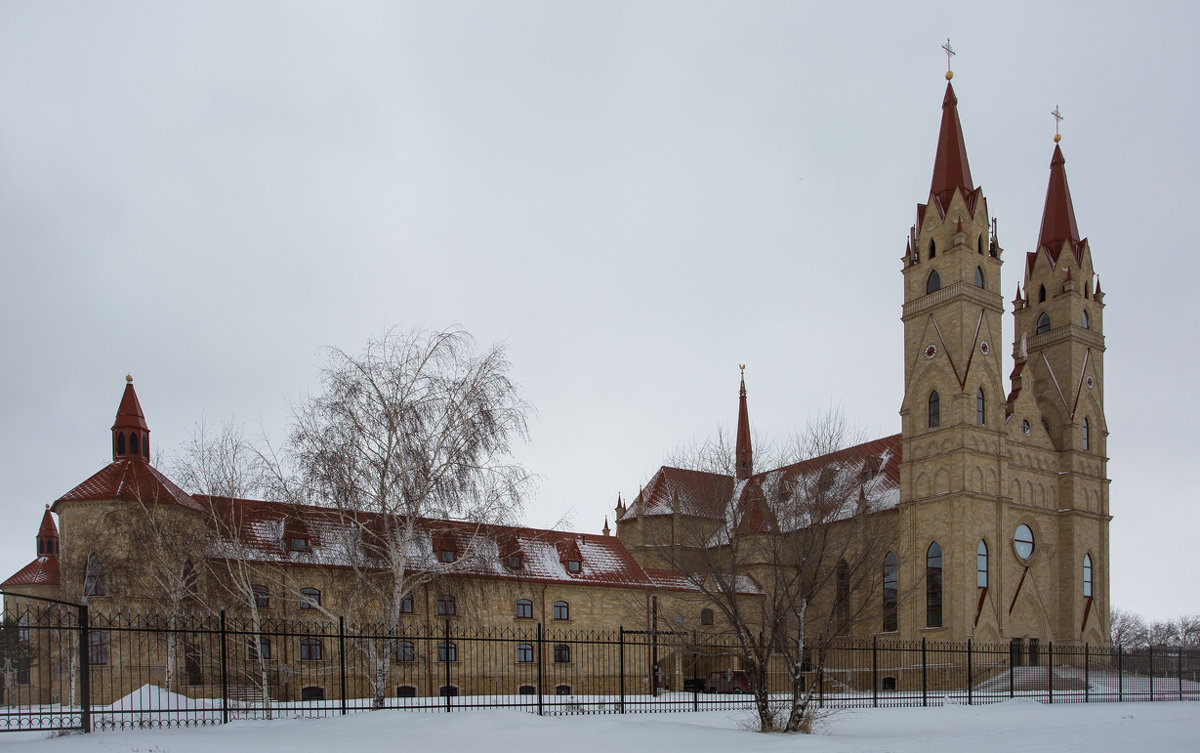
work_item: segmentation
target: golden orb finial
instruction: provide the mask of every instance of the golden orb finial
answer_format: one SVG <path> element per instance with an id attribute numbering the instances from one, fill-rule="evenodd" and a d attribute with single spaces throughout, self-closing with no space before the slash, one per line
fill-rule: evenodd
<path id="1" fill-rule="evenodd" d="M 127 374 L 125 378 L 128 384 L 133 382 L 133 378 L 131 375 Z"/>
<path id="2" fill-rule="evenodd" d="M 946 80 L 949 81 L 953 78 L 953 74 L 954 75 L 952 71 L 948 70 L 945 75 Z"/>
<path id="3" fill-rule="evenodd" d="M 1054 142 L 1057 143 L 1061 141 L 1061 134 L 1056 133 L 1054 136 Z"/>
<path id="4" fill-rule="evenodd" d="M 739 364 L 740 373 L 744 378 L 744 371 L 746 367 L 745 364 Z"/>
<path id="5" fill-rule="evenodd" d="M 50 504 L 46 502 L 45 507 L 48 511 L 50 508 Z"/>

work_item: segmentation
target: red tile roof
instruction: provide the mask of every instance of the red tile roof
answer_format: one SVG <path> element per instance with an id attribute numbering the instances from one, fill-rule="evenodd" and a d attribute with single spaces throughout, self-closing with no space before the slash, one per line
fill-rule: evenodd
<path id="1" fill-rule="evenodd" d="M 61 585 L 59 559 L 55 556 L 41 556 L 34 560 L 5 581 L 0 583 L 0 587 L 35 585 Z"/>
<path id="2" fill-rule="evenodd" d="M 943 206 L 949 206 L 951 197 L 956 190 L 961 190 L 965 196 L 973 193 L 975 189 L 971 176 L 964 139 L 957 111 L 957 100 L 952 85 L 948 83 L 942 106 L 942 118 L 930 191 L 930 195 L 938 197 Z"/>
<path id="3" fill-rule="evenodd" d="M 56 502 L 92 500 L 122 500 L 146 503 L 176 504 L 194 510 L 203 511 L 207 509 L 176 485 L 167 477 L 144 460 L 134 456 L 122 456 L 59 498 Z"/>
<path id="4" fill-rule="evenodd" d="M 736 497 L 740 529 L 765 530 L 779 524 L 761 490 L 764 482 L 788 484 L 807 475 L 832 470 L 853 475 L 853 482 L 868 486 L 876 508 L 892 507 L 899 502 L 899 470 L 902 448 L 900 434 L 895 434 L 776 469 L 757 473 L 742 485 L 731 476 L 664 466 L 659 469 L 628 507 L 621 520 L 631 520 L 642 515 L 669 515 L 677 509 L 683 514 L 724 519 Z"/>
<path id="5" fill-rule="evenodd" d="M 513 526 L 483 525 L 454 521 L 422 519 L 418 524 L 419 534 L 409 547 L 410 566 L 415 570 L 443 570 L 449 574 L 518 580 L 645 588 L 675 588 L 684 576 L 679 574 L 677 580 L 651 578 L 616 537 Z M 331 508 L 292 505 L 279 502 L 198 496 L 194 499 L 203 507 L 211 505 L 221 530 L 215 531 L 213 556 L 231 556 L 238 550 L 249 560 L 285 564 L 349 567 L 348 554 L 367 532 L 377 540 L 385 534 L 381 515 L 371 513 L 343 514 Z M 287 551 L 282 537 L 289 520 L 302 519 L 311 537 L 309 551 Z M 458 555 L 455 564 L 441 564 L 436 553 L 444 546 L 452 546 Z M 515 553 L 521 554 L 521 569 L 506 568 L 506 556 Z M 567 558 L 581 561 L 580 573 L 567 572 Z"/>

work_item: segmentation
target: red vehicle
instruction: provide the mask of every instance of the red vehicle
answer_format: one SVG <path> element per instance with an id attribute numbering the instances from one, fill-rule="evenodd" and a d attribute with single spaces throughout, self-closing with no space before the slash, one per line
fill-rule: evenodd
<path id="1" fill-rule="evenodd" d="M 709 693 L 751 693 L 751 681 L 747 671 L 743 670 L 726 670 L 724 671 L 716 671 L 709 674 L 704 683 L 704 692 Z"/>

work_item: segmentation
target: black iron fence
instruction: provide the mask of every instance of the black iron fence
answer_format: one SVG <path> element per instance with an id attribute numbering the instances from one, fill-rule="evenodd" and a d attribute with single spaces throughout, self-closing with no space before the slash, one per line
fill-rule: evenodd
<path id="1" fill-rule="evenodd" d="M 622 713 L 750 708 L 750 675 L 743 670 L 736 643 L 731 636 L 665 631 L 589 631 L 554 629 L 532 621 L 505 627 L 479 627 L 451 618 L 391 627 L 323 619 L 258 621 L 222 614 L 178 617 L 132 613 L 88 613 L 87 607 L 19 596 L 13 608 L 6 602 L 0 644 L 0 672 L 4 680 L 0 706 L 0 730 L 93 729 L 220 724 L 235 719 L 344 714 L 376 708 L 436 712 L 507 706 L 541 714 Z M 1020 696 L 1048 703 L 1149 700 L 1200 700 L 1200 650 L 1113 648 L 1018 641 L 1002 644 L 841 638 L 806 655 L 803 680 L 821 706 L 833 707 L 907 706 L 988 703 Z M 768 667 L 768 690 L 782 702 L 790 688 L 790 674 L 780 660 Z"/>

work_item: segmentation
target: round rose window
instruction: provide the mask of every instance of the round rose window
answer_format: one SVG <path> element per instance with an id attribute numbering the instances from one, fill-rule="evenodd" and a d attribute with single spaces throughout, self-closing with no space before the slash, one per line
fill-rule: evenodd
<path id="1" fill-rule="evenodd" d="M 1033 534 L 1029 526 L 1025 524 L 1022 524 L 1017 527 L 1014 537 L 1014 547 L 1018 557 L 1026 560 L 1030 558 L 1034 551 L 1034 539 Z"/>

